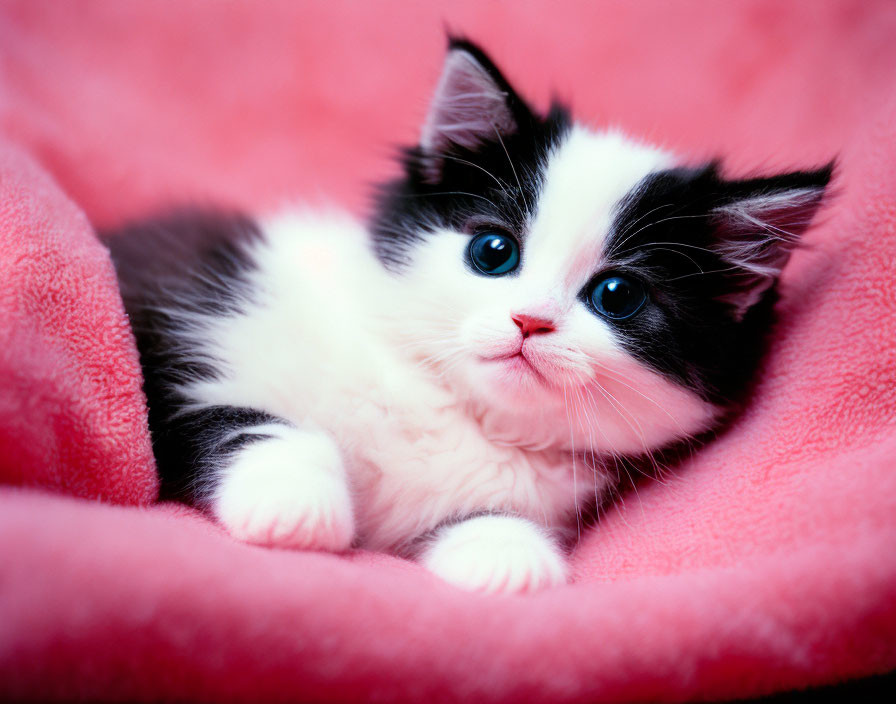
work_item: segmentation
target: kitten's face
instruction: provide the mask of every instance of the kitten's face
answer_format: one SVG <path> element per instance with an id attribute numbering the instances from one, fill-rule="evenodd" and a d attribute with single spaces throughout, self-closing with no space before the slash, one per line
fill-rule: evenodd
<path id="1" fill-rule="evenodd" d="M 825 171 L 745 182 L 723 182 L 712 167 L 677 170 L 671 154 L 632 142 L 613 132 L 595 133 L 570 123 L 564 111 L 555 108 L 545 119 L 534 115 L 476 46 L 453 44 L 419 146 L 407 157 L 407 177 L 384 195 L 382 216 L 374 225 L 376 249 L 386 265 L 399 272 L 408 303 L 404 327 L 411 349 L 467 399 L 494 436 L 508 441 L 628 454 L 647 452 L 707 428 L 725 403 L 737 396 L 755 364 L 764 303 L 796 237 L 816 209 L 829 174 Z"/>

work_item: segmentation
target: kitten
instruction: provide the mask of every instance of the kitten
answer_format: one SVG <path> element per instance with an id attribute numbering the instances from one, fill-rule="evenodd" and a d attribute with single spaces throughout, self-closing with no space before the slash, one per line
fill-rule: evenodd
<path id="1" fill-rule="evenodd" d="M 741 395 L 756 365 L 778 275 L 820 203 L 832 168 L 742 180 L 724 180 L 715 164 L 686 168 L 667 151 L 574 123 L 561 105 L 539 115 L 521 98 L 482 50 L 466 40 L 452 40 L 418 145 L 405 152 L 402 178 L 381 188 L 375 213 L 367 226 L 339 213 L 294 212 L 260 220 L 237 214 L 187 213 L 126 228 L 108 240 L 141 352 L 154 449 L 166 497 L 187 497 L 209 510 L 232 536 L 255 544 L 340 552 L 354 545 L 414 557 L 439 576 L 466 589 L 527 592 L 566 581 L 563 544 L 583 508 L 599 500 L 611 485 L 613 457 L 646 455 L 710 429 Z"/>

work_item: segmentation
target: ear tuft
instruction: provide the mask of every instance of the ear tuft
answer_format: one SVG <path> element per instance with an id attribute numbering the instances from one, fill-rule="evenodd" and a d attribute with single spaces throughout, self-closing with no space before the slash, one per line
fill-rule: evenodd
<path id="1" fill-rule="evenodd" d="M 734 309 L 737 319 L 741 319 L 748 309 L 760 301 L 777 280 L 803 233 L 809 226 L 824 197 L 825 189 L 832 175 L 833 167 L 832 163 L 816 171 L 791 173 L 775 177 L 722 183 L 728 194 L 723 204 L 712 209 L 717 234 L 714 249 L 726 263 L 732 267 L 734 287 L 724 298 Z"/>
<path id="2" fill-rule="evenodd" d="M 497 135 L 510 135 L 517 131 L 518 125 L 515 112 L 521 102 L 505 79 L 484 52 L 472 43 L 461 39 L 451 39 L 441 75 L 422 130 L 420 147 L 424 155 L 431 158 L 431 167 L 437 171 L 440 167 L 440 156 L 454 146 L 473 150 L 482 142 L 495 139 Z"/>

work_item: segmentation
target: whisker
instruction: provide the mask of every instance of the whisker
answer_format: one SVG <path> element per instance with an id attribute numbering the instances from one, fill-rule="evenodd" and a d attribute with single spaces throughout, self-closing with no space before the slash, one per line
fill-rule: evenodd
<path id="1" fill-rule="evenodd" d="M 438 158 L 446 159 L 470 166 L 481 171 L 494 180 L 505 194 L 509 194 L 508 184 L 483 167 L 470 161 L 454 156 L 446 154 L 440 154 Z"/>
<path id="2" fill-rule="evenodd" d="M 520 196 L 523 200 L 528 213 L 532 213 L 532 206 L 528 201 L 524 190 L 522 186 L 515 167 L 503 140 L 496 126 L 492 125 L 499 142 L 505 154 L 517 184 L 519 190 Z"/>
<path id="3" fill-rule="evenodd" d="M 567 394 L 567 387 L 563 384 L 564 403 L 568 425 L 570 430 L 570 445 L 572 456 L 572 466 L 574 497 L 574 502 L 576 515 L 577 533 L 577 539 L 581 539 L 581 526 L 580 513 L 577 495 L 576 453 L 574 438 L 574 434 L 571 420 Z"/>
<path id="4" fill-rule="evenodd" d="M 705 218 L 707 216 L 700 214 L 696 215 L 689 215 L 671 216 L 652 222 L 646 224 L 627 237 L 625 241 L 621 242 L 619 246 L 621 246 L 627 241 L 650 227 L 656 226 L 668 222 L 676 220 L 701 218 Z M 617 247 L 613 252 L 614 256 L 624 253 L 619 251 Z"/>
<path id="5" fill-rule="evenodd" d="M 654 214 L 657 210 L 661 210 L 664 208 L 670 208 L 677 204 L 674 203 L 665 203 L 649 210 L 640 217 L 627 224 L 626 225 L 619 234 L 619 237 L 626 237 L 627 234 L 633 230 L 635 226 L 645 218 Z M 625 240 L 622 240 L 621 244 L 625 244 Z M 610 251 L 611 255 L 615 248 Z"/>
<path id="6" fill-rule="evenodd" d="M 730 272 L 733 271 L 743 271 L 741 267 L 734 266 L 726 268 L 694 272 L 676 277 L 665 279 L 666 282 L 672 282 L 696 276 L 707 275 Z"/>
<path id="7" fill-rule="evenodd" d="M 494 207 L 495 209 L 500 211 L 502 209 L 495 202 L 483 195 L 461 191 L 443 191 L 441 192 L 437 192 L 413 194 L 398 194 L 398 197 L 405 198 L 423 198 L 431 196 L 438 196 L 457 195 L 470 197 L 484 200 Z"/>
<path id="8" fill-rule="evenodd" d="M 610 254 L 615 254 L 626 242 L 634 237 L 642 231 L 653 225 L 663 222 L 668 218 L 653 222 L 649 222 L 634 232 L 632 231 L 635 225 L 649 215 L 660 208 L 655 208 L 639 218 L 634 222 L 628 225 L 625 229 L 623 235 L 619 235 L 625 238 L 613 247 Z M 674 212 L 680 212 L 686 205 L 680 203 Z M 674 204 L 670 204 L 667 205 L 671 208 Z"/>
<path id="9" fill-rule="evenodd" d="M 603 438 L 605 445 L 609 448 L 611 444 L 606 434 L 601 427 L 599 419 L 599 412 L 597 406 L 597 402 L 588 386 L 583 386 L 582 389 L 589 396 L 590 406 L 594 411 L 594 420 L 598 431 Z M 618 486 L 622 480 L 618 455 L 615 451 L 611 450 L 609 452 L 614 464 L 616 481 L 614 486 Z M 597 505 L 600 506 L 600 498 L 597 493 L 596 476 L 595 479 L 595 500 Z M 626 522 L 623 516 L 623 522 Z M 624 507 L 624 499 L 622 503 Z"/>
<path id="10" fill-rule="evenodd" d="M 649 245 L 651 249 L 655 249 L 655 251 L 667 251 L 672 253 L 677 254 L 687 259 L 693 263 L 695 267 L 699 270 L 699 273 L 704 273 L 704 271 L 698 262 L 691 257 L 684 253 L 667 247 L 654 247 L 652 243 L 651 245 Z"/>
<path id="11" fill-rule="evenodd" d="M 684 438 L 688 435 L 675 417 L 662 405 L 633 386 L 625 382 L 634 380 L 624 376 L 619 372 L 599 365 L 600 373 L 608 376 L 614 381 L 621 384 L 654 405 L 673 421 Z"/>
<path id="12" fill-rule="evenodd" d="M 584 394 L 579 391 L 584 387 L 577 387 L 576 392 L 576 397 L 581 403 L 581 407 L 583 416 L 582 423 L 583 429 L 587 431 L 589 440 L 589 450 L 591 457 L 591 466 L 590 466 L 595 504 L 595 508 L 599 502 L 597 476 L 598 469 L 594 451 L 594 441 L 592 429 Z M 585 457 L 583 460 L 588 468 Z"/>
<path id="13" fill-rule="evenodd" d="M 620 416 L 639 437 L 644 450 L 644 454 L 651 462 L 656 469 L 657 467 L 655 457 L 648 447 L 643 429 L 635 416 L 630 412 L 627 413 L 635 425 L 630 422 L 623 411 L 625 410 L 624 405 L 619 402 L 614 396 L 599 383 L 595 381 L 597 388 L 605 397 Z M 636 465 L 635 470 L 647 477 L 651 476 L 641 471 Z M 664 482 L 657 479 L 660 483 Z"/>

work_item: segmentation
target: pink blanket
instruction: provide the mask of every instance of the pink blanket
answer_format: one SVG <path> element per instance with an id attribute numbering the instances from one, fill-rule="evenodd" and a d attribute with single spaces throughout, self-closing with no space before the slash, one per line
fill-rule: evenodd
<path id="1" fill-rule="evenodd" d="M 0 482 L 0 668 L 0 699 L 158 700 L 627 701 L 735 698 L 832 682 L 896 669 L 896 117 L 896 9 L 891 2 L 561 3 L 285 3 L 130 2 L 62 3 L 0 2 Z M 348 557 L 266 550 L 233 542 L 203 517 L 182 506 L 158 504 L 137 360 L 107 255 L 88 223 L 111 225 L 176 199 L 265 208 L 291 197 L 328 198 L 361 209 L 365 182 L 389 173 L 388 146 L 413 140 L 441 60 L 443 21 L 484 43 L 530 96 L 544 104 L 553 87 L 572 99 L 579 116 L 599 124 L 613 123 L 696 156 L 724 154 L 732 170 L 814 165 L 840 154 L 836 197 L 785 274 L 780 324 L 752 404 L 732 428 L 663 482 L 644 483 L 584 535 L 574 555 L 575 584 L 529 597 L 488 597 L 457 592 L 408 562 L 362 552 Z"/>

